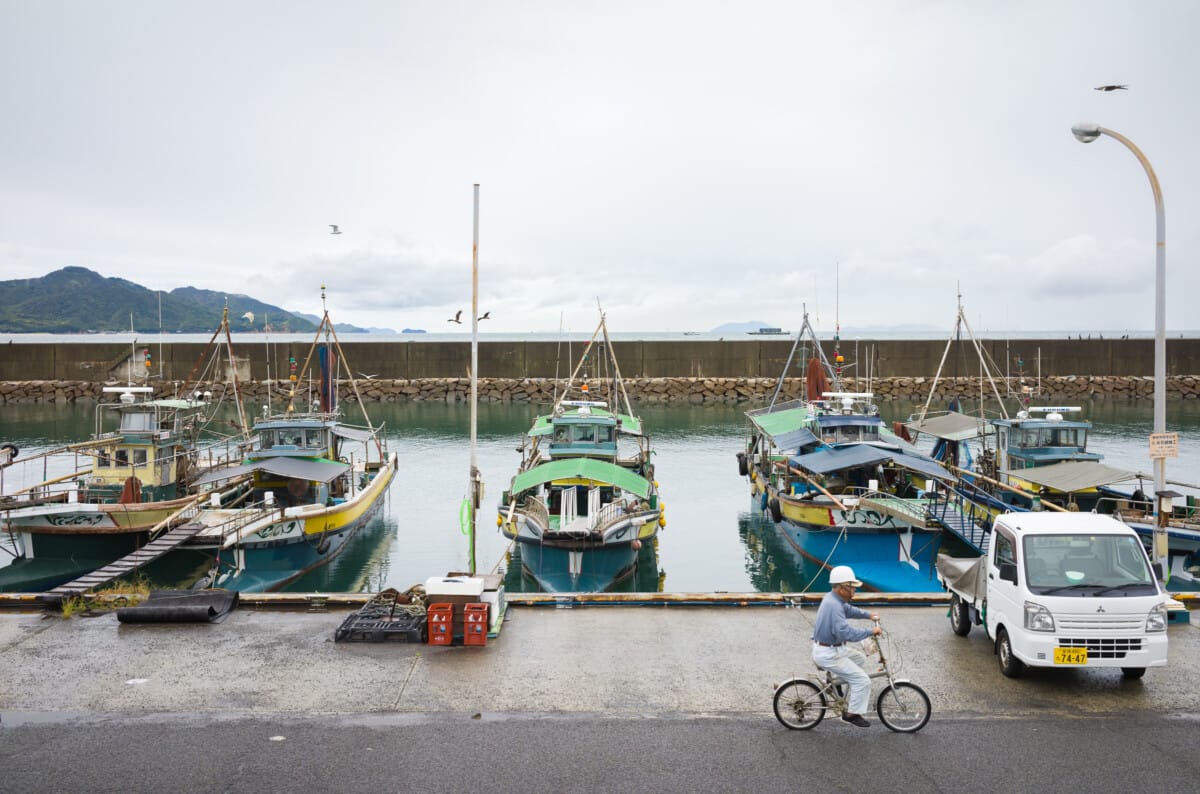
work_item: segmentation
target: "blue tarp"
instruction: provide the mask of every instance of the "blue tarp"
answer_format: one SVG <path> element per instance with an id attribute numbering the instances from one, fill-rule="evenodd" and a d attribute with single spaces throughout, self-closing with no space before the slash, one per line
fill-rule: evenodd
<path id="1" fill-rule="evenodd" d="M 850 446 L 838 447 L 790 458 L 788 466 L 819 474 L 890 462 L 927 476 L 949 480 L 953 478 L 946 469 L 931 459 L 869 444 L 855 444 Z"/>

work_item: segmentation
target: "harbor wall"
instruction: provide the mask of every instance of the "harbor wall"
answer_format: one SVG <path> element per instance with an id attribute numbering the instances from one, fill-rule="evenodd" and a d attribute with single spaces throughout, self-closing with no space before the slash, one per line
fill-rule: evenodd
<path id="1" fill-rule="evenodd" d="M 208 346 L 194 342 L 133 348 L 123 342 L 92 343 L 16 343 L 0 346 L 0 400 L 7 402 L 52 402 L 97 398 L 104 383 L 162 383 L 162 393 L 173 393 L 184 383 L 230 381 L 235 375 L 248 397 L 266 389 L 265 382 L 287 380 L 289 356 L 295 358 L 302 382 L 315 363 L 304 369 L 309 343 L 280 343 L 255 350 L 248 347 L 220 360 L 215 377 L 207 370 Z M 612 345 L 632 398 L 656 401 L 753 401 L 769 395 L 792 350 L 792 340 L 620 341 Z M 1153 339 L 1053 340 L 984 340 L 979 345 L 1001 378 L 997 386 L 1003 394 L 1029 387 L 1046 396 L 1123 399 L 1153 396 Z M 848 389 L 862 390 L 868 387 L 882 398 L 924 399 L 941 364 L 942 378 L 957 382 L 938 389 L 944 393 L 979 394 L 978 357 L 970 343 L 939 340 L 860 340 L 841 343 Z M 470 342 L 350 342 L 340 345 L 367 400 L 459 400 L 467 397 Z M 480 342 L 481 400 L 552 400 L 554 377 L 565 377 L 571 365 L 558 342 Z M 1200 363 L 1200 339 L 1167 340 L 1167 397 L 1196 398 Z M 798 397 L 807 351 L 799 351 L 789 368 L 785 391 Z M 833 343 L 822 343 L 827 356 L 833 359 Z M 571 354 L 577 359 L 583 347 L 575 342 Z"/>

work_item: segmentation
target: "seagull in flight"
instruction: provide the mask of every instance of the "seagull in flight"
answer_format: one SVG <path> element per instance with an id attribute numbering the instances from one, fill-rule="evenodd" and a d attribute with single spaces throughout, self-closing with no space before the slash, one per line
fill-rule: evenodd
<path id="1" fill-rule="evenodd" d="M 461 324 L 461 318 L 462 310 L 460 309 L 453 318 L 450 318 L 446 321 Z"/>
<path id="2" fill-rule="evenodd" d="M 338 235 L 342 233 L 340 230 L 338 225 L 334 224 L 329 224 L 331 231 L 330 233 L 334 235 Z"/>
<path id="3" fill-rule="evenodd" d="M 1094 90 L 1105 92 L 1110 92 L 1118 90 L 1128 90 L 1128 85 L 1102 85 L 1094 88 Z"/>
<path id="4" fill-rule="evenodd" d="M 363 378 L 368 380 L 372 380 L 378 377 L 378 373 L 373 374 L 369 374 L 361 372 L 358 374 Z"/>
<path id="5" fill-rule="evenodd" d="M 478 316 L 478 320 L 482 321 L 483 320 L 490 319 L 490 310 L 489 310 L 479 317 Z"/>

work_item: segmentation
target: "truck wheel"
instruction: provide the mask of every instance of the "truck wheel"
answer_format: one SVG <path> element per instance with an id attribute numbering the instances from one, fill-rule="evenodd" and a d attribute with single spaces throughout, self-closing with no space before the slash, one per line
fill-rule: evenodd
<path id="1" fill-rule="evenodd" d="M 971 629 L 971 621 L 968 607 L 957 594 L 953 594 L 950 606 L 950 619 L 952 630 L 957 636 L 964 637 L 968 635 Z"/>
<path id="2" fill-rule="evenodd" d="M 1143 677 L 1147 669 L 1143 667 L 1121 667 L 1123 677 L 1127 679 L 1139 679 Z"/>
<path id="3" fill-rule="evenodd" d="M 1004 676 L 1011 678 L 1018 678 L 1024 673 L 1025 664 L 1014 655 L 1008 635 L 1004 628 L 1000 628 L 997 635 L 996 646 L 1000 670 Z"/>

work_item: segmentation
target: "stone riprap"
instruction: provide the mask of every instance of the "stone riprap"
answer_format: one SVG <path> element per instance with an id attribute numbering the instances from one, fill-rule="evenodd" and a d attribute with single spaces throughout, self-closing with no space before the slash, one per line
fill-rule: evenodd
<path id="1" fill-rule="evenodd" d="M 631 400 L 671 403 L 761 403 L 770 398 L 778 381 L 773 378 L 673 378 L 632 378 L 624 381 Z M 994 382 L 1001 396 L 1019 395 L 1027 386 L 1037 399 L 1094 400 L 1153 399 L 1154 380 L 1147 376 L 1064 376 Z M 360 380 L 357 387 L 365 402 L 433 401 L 455 403 L 470 399 L 470 381 L 466 378 L 427 378 L 406 380 Z M 101 399 L 105 383 L 67 380 L 0 381 L 0 403 L 65 403 L 79 400 L 94 401 Z M 478 382 L 479 399 L 484 402 L 525 402 L 548 403 L 554 399 L 557 381 L 545 378 L 506 379 L 485 377 Z M 894 377 L 871 380 L 869 388 L 880 400 L 926 400 L 934 383 L 931 377 Z M 977 396 L 984 390 L 990 395 L 992 386 L 977 377 L 939 380 L 934 400 L 947 401 L 955 396 Z M 1194 399 L 1200 397 L 1200 376 L 1167 376 L 1166 385 L 1167 399 Z M 244 399 L 258 402 L 269 393 L 280 394 L 287 384 L 257 381 L 238 384 Z M 782 396 L 796 399 L 804 394 L 804 378 L 789 378 L 784 381 Z M 173 396 L 176 385 L 150 381 L 159 397 Z M 852 377 L 844 382 L 847 391 L 868 391 L 867 382 Z M 600 381 L 590 381 L 593 396 L 603 400 Z M 353 396 L 351 384 L 343 382 L 339 389 L 344 399 Z"/>

